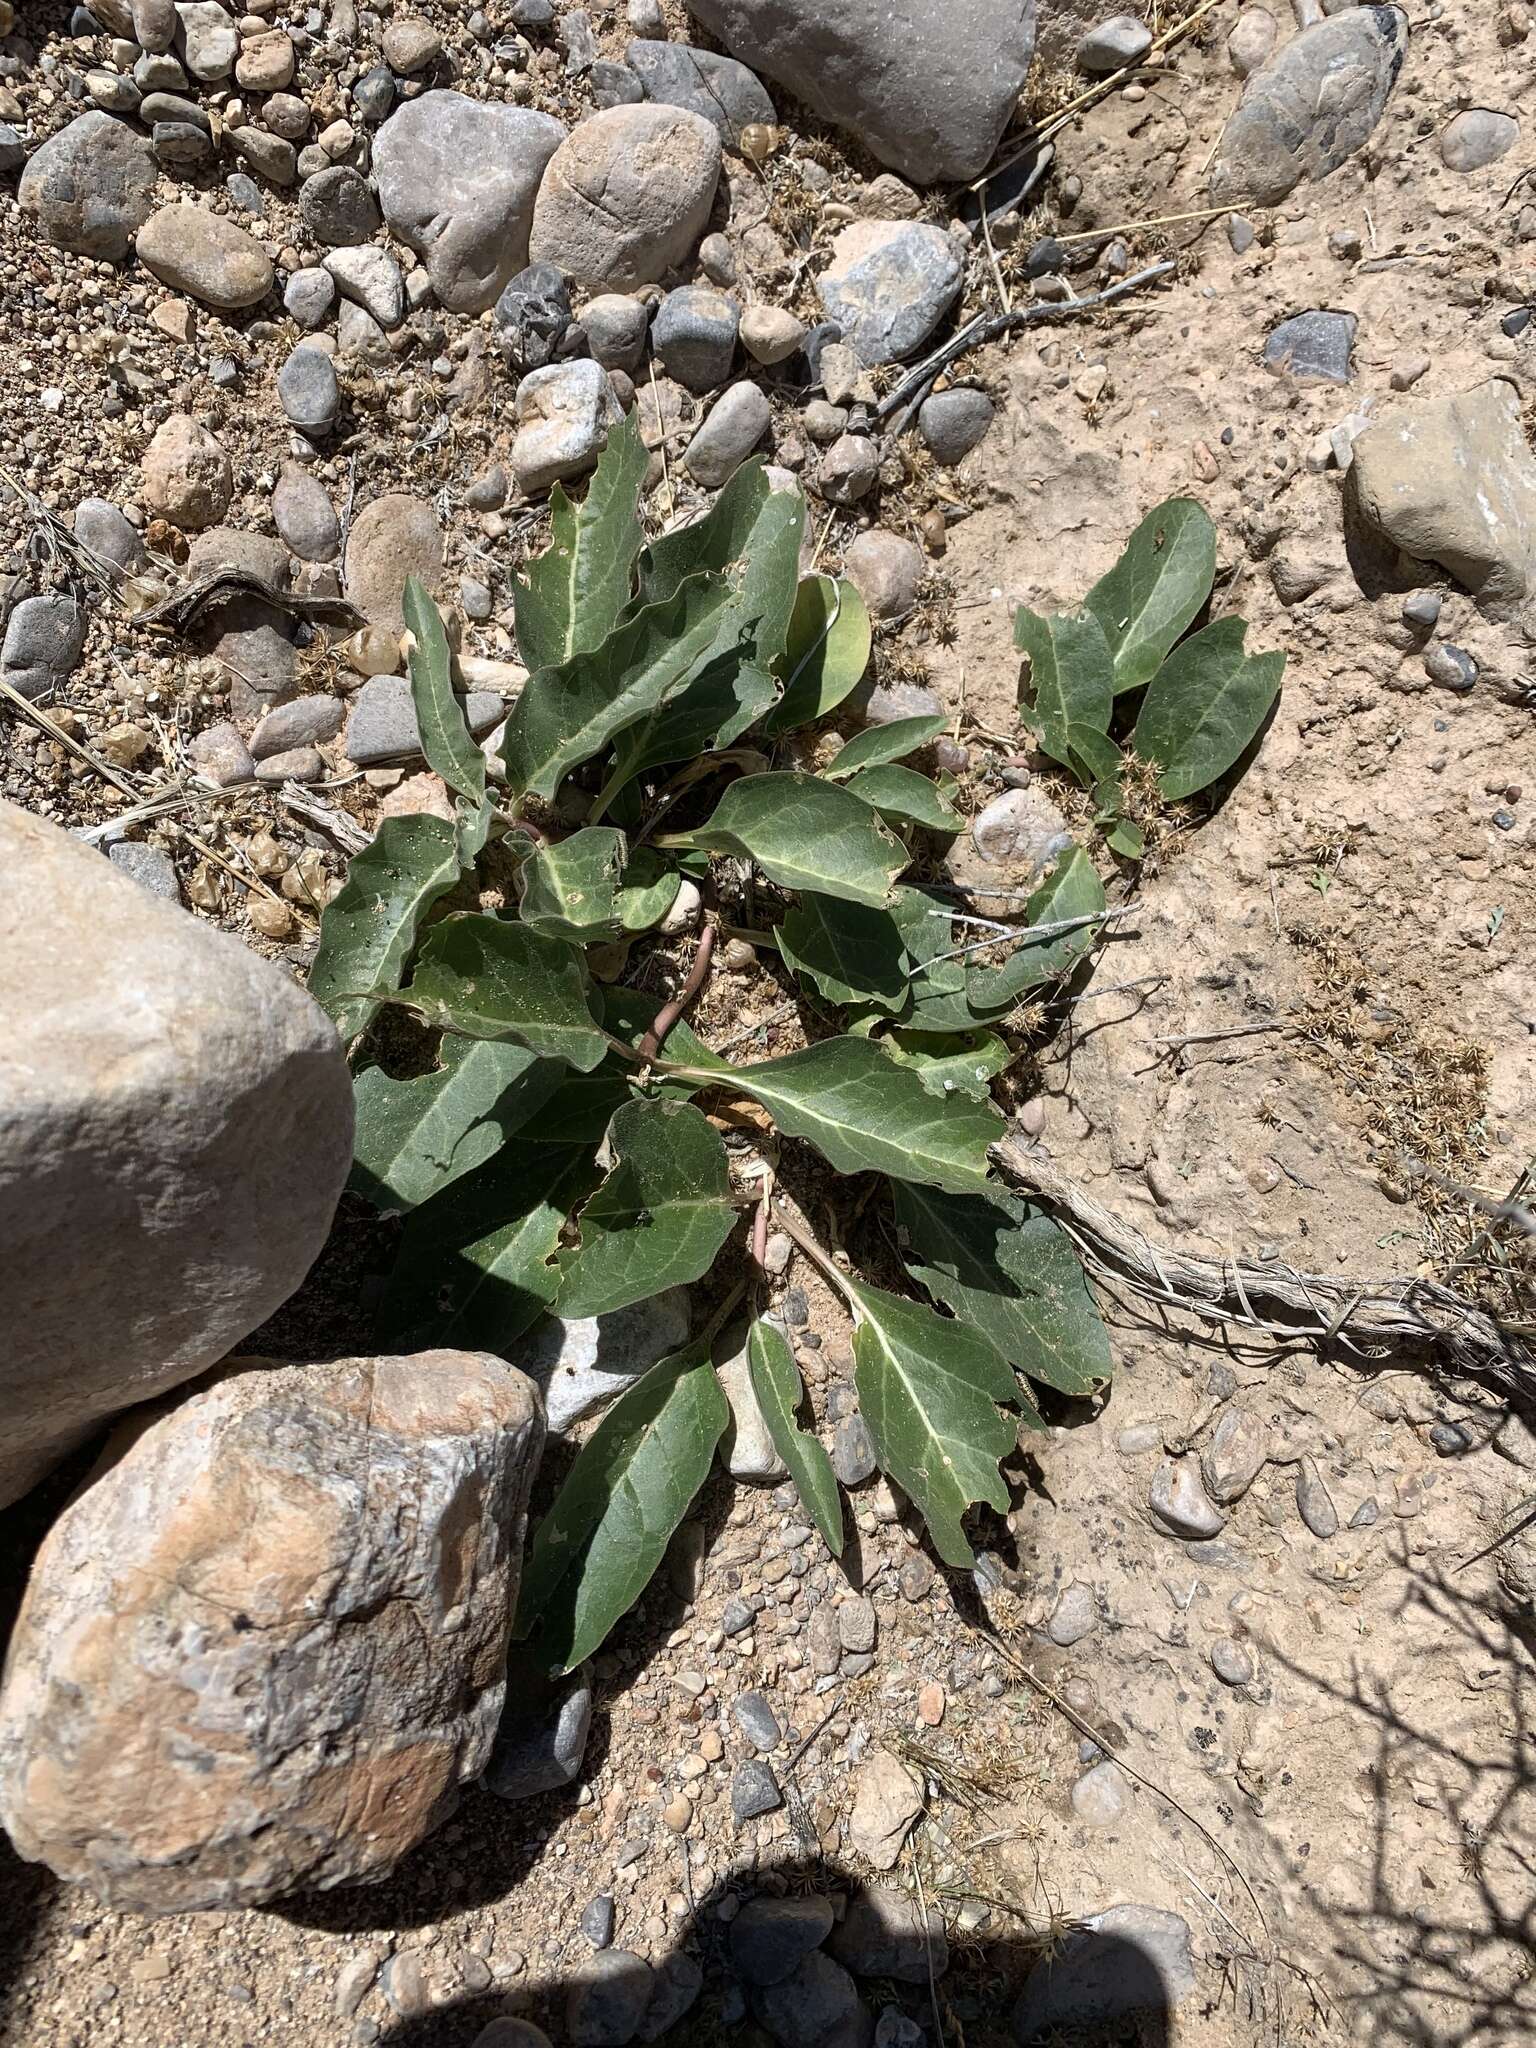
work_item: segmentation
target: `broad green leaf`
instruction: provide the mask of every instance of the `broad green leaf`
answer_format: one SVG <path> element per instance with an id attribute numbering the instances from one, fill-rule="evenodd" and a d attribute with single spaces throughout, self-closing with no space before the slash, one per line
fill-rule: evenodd
<path id="1" fill-rule="evenodd" d="M 614 766 L 596 808 L 600 814 L 613 799 L 614 794 L 651 768 L 675 762 L 691 761 L 706 752 L 729 746 L 776 701 L 778 685 L 768 673 L 744 660 L 740 641 L 709 656 L 684 688 L 638 720 L 614 741 Z"/>
<path id="2" fill-rule="evenodd" d="M 1205 510 L 1193 499 L 1173 498 L 1152 509 L 1133 533 L 1116 565 L 1089 592 L 1084 603 L 1102 627 L 1113 660 L 1115 694 L 1146 684 L 1208 598 L 1215 578 L 1216 532 Z"/>
<path id="3" fill-rule="evenodd" d="M 583 1073 L 594 1069 L 608 1053 L 607 1042 L 590 1015 L 590 985 L 584 957 L 578 949 L 494 916 L 474 914 L 451 917 L 434 927 L 419 952 L 411 985 L 393 998 L 438 1027 L 466 1037 L 513 1040 L 546 1057 L 563 1060 Z"/>
<path id="4" fill-rule="evenodd" d="M 514 582 L 516 640 L 520 658 L 530 672 L 558 666 L 599 646 L 615 625 L 630 596 L 635 561 L 643 540 L 637 505 L 649 458 L 633 414 L 612 431 L 581 503 L 575 506 L 558 483 L 550 494 L 552 545 L 525 565 L 523 581 Z"/>
<path id="5" fill-rule="evenodd" d="M 612 1057 L 599 1068 L 587 1074 L 568 1074 L 544 1105 L 538 1117 L 519 1134 L 519 1141 L 541 1146 L 581 1146 L 590 1157 L 601 1144 L 615 1113 L 633 1097 L 628 1078 L 633 1068 Z"/>
<path id="6" fill-rule="evenodd" d="M 486 1350 L 511 1359 L 517 1340 L 554 1301 L 560 1281 L 554 1258 L 567 1215 L 598 1178 L 590 1145 L 539 1144 L 521 1134 L 502 1146 L 492 1157 L 439 1192 L 406 1219 L 375 1322 L 381 1338 L 395 1349 L 436 1346 Z"/>
<path id="7" fill-rule="evenodd" d="M 658 538 L 645 549 L 639 562 L 639 602 L 651 605 L 671 595 L 685 579 L 705 571 L 728 574 L 739 590 L 741 614 L 754 622 L 751 661 L 762 669 L 775 662 L 784 648 L 797 593 L 798 565 L 805 515 L 804 501 L 798 491 L 775 491 L 761 461 L 739 467 L 703 518 Z"/>
<path id="8" fill-rule="evenodd" d="M 716 1448 L 730 1421 L 730 1408 L 712 1367 L 707 1343 L 695 1343 L 653 1367 L 611 1406 L 578 1456 L 536 1533 L 523 1568 L 515 1632 L 524 1637 L 539 1627 L 538 1646 L 560 1670 L 571 1670 L 599 1649 L 615 1624 L 641 1597 L 711 1468 Z"/>
<path id="9" fill-rule="evenodd" d="M 756 861 L 770 880 L 785 888 L 837 895 L 847 901 L 879 908 L 892 901 L 894 881 L 910 860 L 907 851 L 870 808 L 845 789 L 808 774 L 787 771 L 743 776 L 727 788 L 709 821 L 685 835 L 689 844 L 712 852 L 736 854 Z"/>
<path id="10" fill-rule="evenodd" d="M 661 922 L 672 908 L 681 886 L 682 875 L 650 847 L 639 847 L 625 863 L 615 906 L 623 931 L 635 933 L 649 930 Z"/>
<path id="11" fill-rule="evenodd" d="M 1074 733 L 1072 741 L 1072 759 L 1069 765 L 1083 786 L 1096 793 L 1106 780 L 1117 780 L 1123 768 L 1124 758 L 1119 747 L 1111 737 L 1079 727 Z"/>
<path id="12" fill-rule="evenodd" d="M 940 1558 L 954 1569 L 972 1567 L 976 1560 L 964 1533 L 963 1518 L 972 1502 L 985 1502 L 1002 1514 L 1009 1509 L 1009 1494 L 997 1467 L 1017 1445 L 1018 1423 L 999 1412 L 999 1405 L 1019 1402 L 1020 1392 L 1011 1370 L 989 1343 L 959 1322 L 941 1318 L 928 1307 L 861 1283 L 849 1283 L 856 1309 L 855 1380 L 861 1408 L 881 1465 L 920 1509 Z"/>
<path id="13" fill-rule="evenodd" d="M 897 1222 L 905 1228 L 911 1249 L 904 1257 L 909 1275 L 952 1311 L 958 1322 L 987 1340 L 1012 1367 L 1072 1396 L 1088 1395 L 1112 1377 L 1113 1364 L 1108 1337 L 1070 1239 L 1044 1211 L 997 1191 L 988 1199 L 959 1198 L 899 1185 L 894 1189 Z"/>
<path id="14" fill-rule="evenodd" d="M 931 779 L 908 767 L 884 763 L 858 770 L 844 786 L 889 822 L 908 822 L 944 835 L 959 833 L 964 821 Z"/>
<path id="15" fill-rule="evenodd" d="M 1021 606 L 1015 615 L 1015 645 L 1030 657 L 1029 698 L 1025 715 L 1046 754 L 1077 772 L 1078 758 L 1092 760 L 1105 741 L 1113 707 L 1113 671 L 1109 647 L 1101 625 L 1092 612 L 1043 616 Z"/>
<path id="16" fill-rule="evenodd" d="M 729 583 L 722 575 L 692 576 L 664 601 L 635 611 L 595 649 L 583 650 L 561 665 L 534 671 L 509 715 L 502 754 L 512 790 L 552 800 L 567 772 L 602 751 L 619 734 L 688 683 L 698 665 L 711 653 L 735 608 Z"/>
<path id="17" fill-rule="evenodd" d="M 943 733 L 950 721 L 941 713 L 901 719 L 868 728 L 847 741 L 835 758 L 822 772 L 827 779 L 841 780 L 860 769 L 901 760 Z"/>
<path id="18" fill-rule="evenodd" d="M 775 667 L 784 684 L 783 698 L 762 724 L 770 735 L 788 732 L 823 717 L 851 694 L 865 672 L 872 645 L 872 628 L 865 603 L 852 582 L 816 575 L 801 580 L 789 627 L 786 651 Z"/>
<path id="19" fill-rule="evenodd" d="M 486 764 L 484 755 L 470 732 L 453 684 L 453 656 L 439 609 L 416 576 L 405 580 L 402 602 L 403 619 L 413 641 L 408 660 L 411 697 L 421 735 L 422 751 L 429 766 L 472 811 L 478 812 L 486 797 Z"/>
<path id="20" fill-rule="evenodd" d="M 646 991 L 609 986 L 601 991 L 603 1018 L 609 1031 L 637 1049 L 653 1022 L 662 1000 Z M 694 1032 L 686 1019 L 678 1019 L 665 1039 L 665 1057 L 669 1060 L 713 1072 L 732 1072 L 731 1062 L 714 1053 Z M 684 1093 L 696 1092 L 695 1088 L 662 1076 L 663 1091 L 675 1086 Z M 633 1068 L 621 1067 L 623 1074 L 633 1073 Z"/>
<path id="21" fill-rule="evenodd" d="M 1188 797 L 1207 787 L 1235 764 L 1261 728 L 1279 691 L 1286 656 L 1279 651 L 1251 657 L 1244 654 L 1246 623 L 1231 616 L 1212 623 L 1175 650 L 1155 676 L 1143 700 L 1131 744 L 1137 754 L 1161 767 L 1160 792 L 1169 801 Z"/>
<path id="22" fill-rule="evenodd" d="M 322 914 L 319 944 L 308 974 L 308 991 L 332 1017 L 344 1042 L 353 1040 L 374 1017 L 386 993 L 400 984 L 425 912 L 459 882 L 460 870 L 453 826 L 440 818 L 417 814 L 382 821 L 371 844 L 352 858 L 344 886 Z"/>
<path id="23" fill-rule="evenodd" d="M 928 1035 L 896 1029 L 878 1042 L 891 1058 L 912 1068 L 931 1092 L 946 1095 L 958 1090 L 978 1100 L 990 1100 L 990 1083 L 1009 1066 L 1013 1054 L 1004 1040 L 985 1032 Z"/>
<path id="24" fill-rule="evenodd" d="M 615 1163 L 579 1217 L 581 1245 L 561 1253 L 561 1311 L 570 1318 L 605 1314 L 701 1277 L 708 1271 L 737 1220 L 723 1142 L 701 1112 L 687 1103 L 639 1098 L 624 1105 L 614 1116 L 608 1137 Z"/>
<path id="25" fill-rule="evenodd" d="M 1014 947 L 1006 961 L 996 967 L 969 965 L 966 977 L 967 998 L 978 1013 L 995 1013 L 1015 1003 L 1026 991 L 1065 976 L 1097 941 L 1102 927 L 1091 922 L 1066 932 L 1029 939 Z M 1087 854 L 1075 845 L 1059 859 L 1052 873 L 1025 905 L 1027 927 L 1047 927 L 1085 917 L 1097 918 L 1107 909 L 1102 882 Z"/>
<path id="26" fill-rule="evenodd" d="M 1122 818 L 1115 821 L 1106 836 L 1106 843 L 1111 851 L 1124 859 L 1136 861 L 1141 860 L 1145 852 L 1145 838 L 1140 827 L 1128 820 Z"/>
<path id="27" fill-rule="evenodd" d="M 838 1484 L 826 1449 L 815 1436 L 798 1428 L 795 1418 L 803 1396 L 803 1384 L 787 1339 L 777 1326 L 761 1318 L 752 1323 L 748 1341 L 748 1360 L 752 1384 L 776 1450 L 789 1470 L 803 1504 L 831 1553 L 841 1556 L 844 1540 L 842 1505 Z"/>
<path id="28" fill-rule="evenodd" d="M 777 930 L 782 959 L 833 1003 L 848 1004 L 871 1002 L 886 1010 L 898 1009 L 907 995 L 911 966 L 901 931 L 890 912 L 807 891 L 786 912 Z"/>
<path id="29" fill-rule="evenodd" d="M 613 939 L 622 929 L 616 903 L 626 850 L 624 834 L 610 827 L 590 827 L 560 841 L 538 845 L 519 868 L 518 880 L 521 892 L 520 921 L 530 930 L 548 937 L 583 944 Z"/>
<path id="30" fill-rule="evenodd" d="M 974 1013 L 966 994 L 967 965 L 965 956 L 955 950 L 978 937 L 973 927 L 965 927 L 958 938 L 953 921 L 956 902 L 921 889 L 908 887 L 899 890 L 892 910 L 913 963 L 910 998 L 899 1014 L 899 1022 L 917 1032 L 950 1034 L 970 1030 L 985 1020 Z"/>
<path id="31" fill-rule="evenodd" d="M 995 1110 L 964 1097 L 934 1097 L 914 1072 L 897 1066 L 874 1043 L 844 1035 L 777 1059 L 733 1068 L 733 1084 L 769 1110 L 782 1133 L 810 1141 L 838 1172 L 882 1171 L 898 1179 L 916 1179 L 958 1192 L 979 1192 L 987 1186 L 988 1147 L 1002 1135 L 1002 1122 Z"/>
<path id="32" fill-rule="evenodd" d="M 379 1208 L 405 1210 L 417 1206 L 458 1177 L 484 1162 L 545 1103 L 567 1071 L 559 1062 L 541 1060 L 521 1046 L 492 1041 L 444 1037 L 438 1070 L 406 1079 L 392 1079 L 379 1066 L 366 1069 L 355 1080 L 356 1131 L 351 1185 Z"/>

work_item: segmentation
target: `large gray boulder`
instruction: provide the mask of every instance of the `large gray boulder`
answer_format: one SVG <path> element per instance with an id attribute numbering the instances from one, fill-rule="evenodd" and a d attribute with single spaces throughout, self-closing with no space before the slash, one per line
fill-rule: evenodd
<path id="1" fill-rule="evenodd" d="M 686 108 L 650 102 L 609 107 L 580 123 L 551 159 L 538 195 L 528 249 L 533 261 L 551 263 L 592 290 L 624 289 L 658 280 L 692 255 L 707 222 L 721 167 L 721 141 L 714 124 Z"/>
<path id="2" fill-rule="evenodd" d="M 323 1243 L 350 1163 L 353 1113 L 348 1070 L 331 1021 L 281 970 L 161 900 L 57 827 L 2 802 L 0 806 L 0 1303 L 0 1413 L 0 1506 L 16 1498 L 107 1417 L 205 1371 L 297 1289 Z"/>
<path id="3" fill-rule="evenodd" d="M 288 1366 L 242 1358 L 166 1412 L 125 1422 L 96 1472 L 52 1528 L 34 1565 L 0 1687 L 0 1816 L 20 1853 L 90 1887 L 110 1906 L 148 1913 L 252 1907 L 295 1890 L 379 1879 L 445 1817 L 488 1758 L 505 1694 L 506 1642 L 517 1595 L 528 1492 L 543 1444 L 542 1408 L 529 1380 L 489 1354 L 444 1350 Z"/>
<path id="4" fill-rule="evenodd" d="M 972 178 L 984 170 L 1010 119 L 1029 70 L 1035 36 L 1035 0 L 811 0 L 688 0 L 689 9 L 737 59 L 781 84 L 823 118 L 852 132 L 875 156 L 918 184 Z"/>
<path id="5" fill-rule="evenodd" d="M 404 104 L 379 130 L 373 144 L 373 166 L 384 216 L 393 232 L 423 258 L 436 296 L 448 310 L 474 314 L 492 305 L 509 279 L 526 266 L 534 203 L 546 167 L 567 133 L 556 118 L 531 109 L 477 100 L 449 90 L 434 90 Z"/>
<path id="6" fill-rule="evenodd" d="M 103 111 L 84 112 L 37 149 L 24 168 L 16 194 L 20 208 L 34 217 L 52 244 L 80 255 L 117 262 L 127 254 L 134 233 L 149 218 L 159 168 L 147 137 Z"/>

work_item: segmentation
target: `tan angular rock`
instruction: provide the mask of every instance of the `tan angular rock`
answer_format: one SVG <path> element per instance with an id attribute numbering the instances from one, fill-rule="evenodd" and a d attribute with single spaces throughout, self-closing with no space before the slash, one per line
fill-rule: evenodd
<path id="1" fill-rule="evenodd" d="M 129 1421 L 42 1545 L 12 1639 L 0 1699 L 0 1814 L 21 1854 L 89 1886 L 111 1906 L 150 1913 L 253 1906 L 294 1890 L 378 1879 L 445 1817 L 487 1758 L 504 1697 L 507 1636 L 516 1599 L 528 1489 L 542 1448 L 543 1416 L 532 1382 L 489 1354 L 433 1350 L 410 1357 L 349 1358 L 311 1366 L 238 1359 L 170 1411 Z"/>
<path id="2" fill-rule="evenodd" d="M 854 1798 L 848 1826 L 850 1844 L 877 1870 L 889 1870 L 895 1865 L 905 1838 L 923 1809 L 922 1793 L 909 1771 L 893 1756 L 881 1750 L 858 1768 L 854 1780 Z"/>
<path id="3" fill-rule="evenodd" d="M 352 1094 L 343 1052 L 329 1019 L 286 974 L 169 904 L 152 898 L 95 852 L 53 825 L 0 802 L 0 1146 L 0 1407 L 0 1506 L 15 1498 L 104 1419 L 207 1370 L 296 1290 L 323 1243 L 352 1157 Z"/>
<path id="4" fill-rule="evenodd" d="M 1465 586 L 1489 615 L 1503 618 L 1519 610 L 1536 592 L 1536 467 L 1521 422 L 1521 395 L 1514 385 L 1496 377 L 1466 393 L 1403 403 L 1354 438 L 1349 487 L 1365 520 L 1408 557 L 1438 564 Z"/>
<path id="5" fill-rule="evenodd" d="M 219 524 L 228 510 L 234 490 L 231 461 L 219 441 L 188 413 L 174 413 L 162 423 L 146 449 L 142 462 L 144 497 L 150 511 L 188 533 Z"/>
<path id="6" fill-rule="evenodd" d="M 686 109 L 648 102 L 610 107 L 583 121 L 551 157 L 538 192 L 529 242 L 530 262 L 550 261 L 593 290 L 625 289 L 659 279 L 691 254 L 704 230 L 722 164 L 720 136 L 711 122 Z"/>

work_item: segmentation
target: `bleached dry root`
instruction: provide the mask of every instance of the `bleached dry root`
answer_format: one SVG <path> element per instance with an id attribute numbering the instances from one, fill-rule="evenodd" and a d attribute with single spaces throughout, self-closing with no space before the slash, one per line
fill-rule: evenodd
<path id="1" fill-rule="evenodd" d="M 1158 1247 L 1063 1174 L 1053 1163 L 1010 1138 L 992 1149 L 995 1162 L 1018 1192 L 1043 1204 L 1071 1235 L 1091 1274 L 1132 1290 L 1144 1298 L 1219 1325 L 1335 1348 L 1369 1363 L 1415 1351 L 1447 1372 L 1481 1377 L 1526 1396 L 1536 1395 L 1536 1355 L 1527 1339 L 1439 1282 L 1416 1277 L 1344 1278 L 1301 1272 L 1282 1261 L 1226 1260 Z"/>

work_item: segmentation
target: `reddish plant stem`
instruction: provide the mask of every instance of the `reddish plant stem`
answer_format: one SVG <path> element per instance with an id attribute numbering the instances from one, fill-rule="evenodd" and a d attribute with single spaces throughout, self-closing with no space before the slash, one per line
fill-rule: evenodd
<path id="1" fill-rule="evenodd" d="M 714 925 L 706 925 L 701 933 L 692 969 L 681 991 L 659 1009 L 650 1029 L 641 1040 L 638 1049 L 640 1059 L 645 1062 L 656 1058 L 668 1033 L 684 1014 L 701 990 L 708 976 L 716 937 Z"/>

